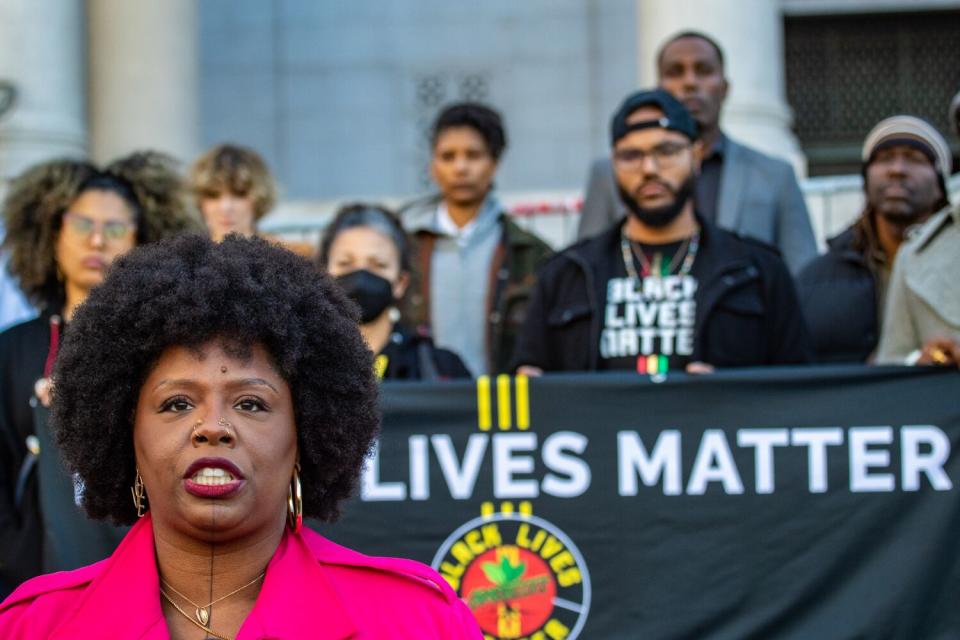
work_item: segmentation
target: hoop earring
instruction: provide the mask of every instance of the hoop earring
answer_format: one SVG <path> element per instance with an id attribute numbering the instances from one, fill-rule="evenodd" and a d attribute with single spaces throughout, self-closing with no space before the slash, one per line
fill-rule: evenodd
<path id="1" fill-rule="evenodd" d="M 294 468 L 288 492 L 287 513 L 287 517 L 288 525 L 293 533 L 298 534 L 302 528 L 303 511 L 301 482 L 299 476 L 300 465 L 297 463 Z"/>
<path id="2" fill-rule="evenodd" d="M 137 510 L 137 517 L 141 518 L 145 515 L 147 508 L 147 497 L 145 491 L 145 486 L 138 468 L 137 470 L 134 484 L 131 490 L 134 504 Z"/>

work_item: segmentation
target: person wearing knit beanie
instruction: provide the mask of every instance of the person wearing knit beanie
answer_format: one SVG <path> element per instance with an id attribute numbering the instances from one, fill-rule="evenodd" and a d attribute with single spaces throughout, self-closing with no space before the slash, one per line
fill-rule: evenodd
<path id="1" fill-rule="evenodd" d="M 866 136 L 862 151 L 865 204 L 862 214 L 850 228 L 828 241 L 828 252 L 811 262 L 798 276 L 798 293 L 813 338 L 818 359 L 825 362 L 866 362 L 874 358 L 883 322 L 883 310 L 894 257 L 909 231 L 949 204 L 946 187 L 951 167 L 950 150 L 943 136 L 926 121 L 907 115 L 897 115 L 879 122 Z"/>
<path id="2" fill-rule="evenodd" d="M 960 367 L 960 284 L 954 276 L 960 268 L 960 204 L 952 209 L 946 207 L 934 215 L 901 246 L 891 278 L 883 328 L 877 359 L 881 363 L 900 363 Z M 960 137 L 960 91 L 951 102 L 947 116 L 956 134 Z M 944 178 L 949 174 L 949 155 L 943 165 L 947 169 Z"/>
<path id="3" fill-rule="evenodd" d="M 945 139 L 934 127 L 924 120 L 910 115 L 898 115 L 886 119 L 877 124 L 866 137 L 862 151 L 863 169 L 866 180 L 868 168 L 876 159 L 878 154 L 888 149 L 900 147 L 913 149 L 923 154 L 936 172 L 940 196 L 931 206 L 932 210 L 926 213 L 932 213 L 948 205 L 946 184 L 949 180 L 952 163 L 950 149 Z"/>

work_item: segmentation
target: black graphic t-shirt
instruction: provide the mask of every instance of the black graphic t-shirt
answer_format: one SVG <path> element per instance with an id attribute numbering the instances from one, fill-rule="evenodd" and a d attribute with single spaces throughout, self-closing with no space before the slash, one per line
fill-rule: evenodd
<path id="1" fill-rule="evenodd" d="M 611 255 L 605 274 L 597 273 L 598 298 L 602 314 L 598 364 L 600 369 L 634 370 L 642 374 L 660 374 L 669 371 L 683 371 L 693 355 L 696 308 L 695 295 L 698 284 L 694 268 L 684 267 L 684 261 L 690 248 L 684 241 L 660 245 L 647 245 L 634 243 L 630 254 L 636 278 L 628 273 L 621 252 Z"/>

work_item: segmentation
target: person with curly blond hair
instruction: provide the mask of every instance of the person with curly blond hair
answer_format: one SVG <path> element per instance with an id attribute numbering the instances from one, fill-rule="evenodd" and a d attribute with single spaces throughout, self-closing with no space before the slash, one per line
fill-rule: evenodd
<path id="1" fill-rule="evenodd" d="M 313 258 L 314 246 L 309 243 L 284 240 L 258 231 L 258 222 L 273 209 L 278 199 L 278 186 L 263 158 L 254 149 L 234 144 L 221 144 L 213 147 L 201 155 L 194 163 L 190 172 L 190 187 L 211 239 L 219 243 L 229 234 L 234 233 L 245 237 L 258 236 L 282 245 L 287 249 L 304 257 Z"/>
<path id="2" fill-rule="evenodd" d="M 7 592 L 24 580 L 43 571 L 72 568 L 90 562 L 90 557 L 76 557 L 80 548 L 100 548 L 105 556 L 119 538 L 111 532 L 89 525 L 75 505 L 83 489 L 61 470 L 58 453 L 45 425 L 51 390 L 50 377 L 62 335 L 67 332 L 74 313 L 95 286 L 100 284 L 114 259 L 136 246 L 189 230 L 200 230 L 185 194 L 185 187 L 173 158 L 154 152 L 136 152 L 101 168 L 82 160 L 59 159 L 35 166 L 13 181 L 3 207 L 6 231 L 3 247 L 9 257 L 8 270 L 41 315 L 0 333 L 0 594 Z M 92 545 L 74 544 L 80 537 L 95 540 Z"/>
<path id="3" fill-rule="evenodd" d="M 265 162 L 257 152 L 248 148 L 231 144 L 221 144 L 210 149 L 198 158 L 192 167 L 190 177 L 191 187 L 198 207 L 212 239 L 218 242 L 232 232 L 247 237 L 255 235 L 257 222 L 274 207 L 277 197 L 276 184 Z"/>

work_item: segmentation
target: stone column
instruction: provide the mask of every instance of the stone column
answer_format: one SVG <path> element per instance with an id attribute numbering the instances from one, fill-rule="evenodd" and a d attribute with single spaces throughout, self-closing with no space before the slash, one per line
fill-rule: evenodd
<path id="1" fill-rule="evenodd" d="M 10 109 L 0 116 L 0 182 L 17 175 L 32 164 L 61 156 L 84 156 L 86 152 L 86 138 L 84 104 L 83 6 L 80 2 L 56 0 L 0 0 L 0 80 L 15 87 L 16 98 Z"/>
<path id="2" fill-rule="evenodd" d="M 792 113 L 785 99 L 784 55 L 783 50 L 783 18 L 779 1 L 769 0 L 637 0 L 639 68 L 641 86 L 653 86 L 656 82 L 656 53 L 662 43 L 674 33 L 689 30 L 700 31 L 716 39 L 724 50 L 726 74 L 731 86 L 721 120 L 723 129 L 733 137 L 753 147 L 790 161 L 801 175 L 805 174 L 806 161 L 791 130 Z"/>
<path id="3" fill-rule="evenodd" d="M 90 126 L 92 155 L 96 161 L 105 162 L 136 149 L 148 148 L 163 151 L 189 162 L 197 152 L 199 72 L 197 13 L 195 0 L 132 1 L 128 0 L 88 0 L 88 35 L 90 62 Z"/>

